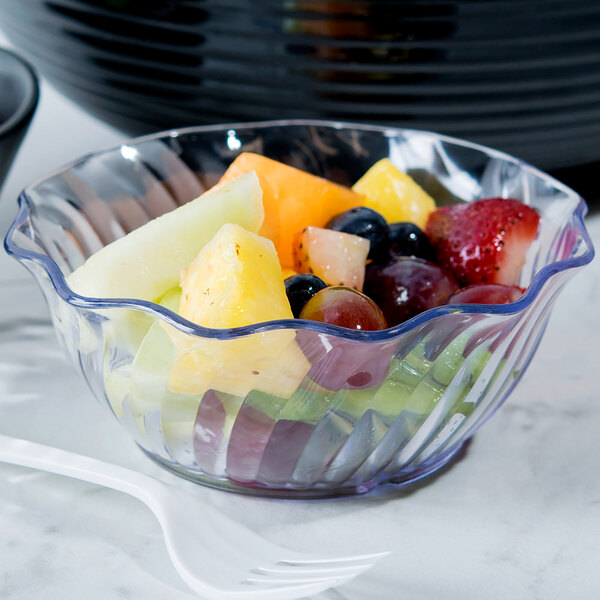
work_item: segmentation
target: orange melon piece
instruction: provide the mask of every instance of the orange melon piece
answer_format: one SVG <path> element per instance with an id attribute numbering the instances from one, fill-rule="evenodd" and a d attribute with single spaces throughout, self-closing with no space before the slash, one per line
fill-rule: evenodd
<path id="1" fill-rule="evenodd" d="M 294 268 L 293 241 L 296 233 L 309 225 L 323 227 L 334 216 L 350 208 L 362 205 L 364 201 L 363 195 L 348 188 L 290 166 L 257 154 L 245 152 L 239 155 L 229 167 L 219 183 L 227 182 L 251 171 L 255 171 L 262 189 L 265 218 L 259 234 L 272 240 L 275 246 L 282 268 Z"/>

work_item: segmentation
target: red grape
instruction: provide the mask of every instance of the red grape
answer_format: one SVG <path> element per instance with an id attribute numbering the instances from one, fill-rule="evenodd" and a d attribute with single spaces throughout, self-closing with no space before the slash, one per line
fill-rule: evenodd
<path id="1" fill-rule="evenodd" d="M 228 477 L 233 480 L 249 483 L 256 481 L 259 467 L 266 447 L 275 425 L 276 421 L 260 410 L 255 408 L 245 401 L 242 405 L 238 413 L 231 432 L 226 461 Z"/>
<path id="2" fill-rule="evenodd" d="M 258 471 L 257 480 L 261 483 L 270 486 L 284 486 L 288 482 L 303 451 L 316 426 L 310 423 L 294 420 L 280 419 L 275 424 L 265 449 Z"/>
<path id="3" fill-rule="evenodd" d="M 351 329 L 371 331 L 385 329 L 387 324 L 382 312 L 374 301 L 355 289 L 342 286 L 331 286 L 321 290 L 308 301 L 300 313 L 300 318 L 332 324 Z"/>
<path id="4" fill-rule="evenodd" d="M 457 290 L 459 286 L 453 275 L 438 265 L 423 259 L 412 257 L 400 257 L 384 264 L 378 264 L 372 263 L 367 266 L 364 290 L 367 295 L 377 303 L 389 325 L 393 326 L 407 320 L 424 311 L 443 304 L 449 295 Z"/>
<path id="5" fill-rule="evenodd" d="M 349 340 L 330 335 L 320 334 L 306 330 L 299 330 L 297 334 L 296 340 L 307 358 L 311 364 L 311 368 L 308 373 L 308 377 L 324 388 L 331 390 L 350 389 L 361 389 L 378 385 L 384 380 L 388 373 L 391 360 L 398 345 L 396 340 L 374 343 L 367 343 L 355 340 Z"/>
<path id="6" fill-rule="evenodd" d="M 499 284 L 473 284 L 460 289 L 449 296 L 446 302 L 448 304 L 461 304 L 465 303 L 482 304 L 504 304 L 514 302 L 522 296 L 525 290 L 517 286 L 510 286 Z"/>
<path id="7" fill-rule="evenodd" d="M 194 427 L 193 447 L 196 460 L 200 468 L 206 473 L 212 475 L 217 475 L 219 470 L 215 467 L 218 458 L 220 446 L 223 438 L 223 434 L 226 418 L 226 411 L 217 392 L 209 389 L 204 395 L 198 409 Z"/>

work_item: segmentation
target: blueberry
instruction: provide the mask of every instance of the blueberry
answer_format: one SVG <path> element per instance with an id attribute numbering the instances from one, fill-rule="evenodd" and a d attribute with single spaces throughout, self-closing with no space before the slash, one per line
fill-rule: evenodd
<path id="1" fill-rule="evenodd" d="M 420 258 L 431 261 L 435 260 L 434 251 L 427 235 L 416 225 L 410 222 L 399 222 L 389 225 L 389 253 L 390 257 L 395 258 L 403 256 Z"/>
<path id="2" fill-rule="evenodd" d="M 307 302 L 319 291 L 327 286 L 323 280 L 316 276 L 311 274 L 297 274 L 285 279 L 285 286 L 286 292 L 294 317 L 298 318 L 300 313 Z"/>
<path id="3" fill-rule="evenodd" d="M 326 224 L 326 228 L 363 237 L 370 241 L 370 250 L 367 258 L 373 258 L 381 253 L 383 249 L 387 246 L 389 230 L 388 225 L 384 217 L 377 212 L 369 208 L 363 207 L 355 207 L 335 216 Z"/>

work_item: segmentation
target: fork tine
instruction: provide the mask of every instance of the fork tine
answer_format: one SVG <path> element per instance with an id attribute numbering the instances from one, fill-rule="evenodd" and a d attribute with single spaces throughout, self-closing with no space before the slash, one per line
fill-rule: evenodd
<path id="1" fill-rule="evenodd" d="M 286 582 L 291 582 L 327 580 L 344 577 L 354 577 L 370 569 L 372 565 L 365 565 L 363 566 L 344 569 L 342 572 L 331 571 L 327 572 L 315 571 L 281 571 L 259 568 L 252 571 L 246 580 L 256 582 L 261 581 Z"/>
<path id="2" fill-rule="evenodd" d="M 316 567 L 323 566 L 323 568 L 334 568 L 338 567 L 365 564 L 373 565 L 382 558 L 390 554 L 389 551 L 380 552 L 360 555 L 356 555 L 344 557 L 333 557 L 305 556 L 299 555 L 292 558 L 279 560 L 275 564 L 280 566 L 303 567 Z"/>
<path id="3" fill-rule="evenodd" d="M 282 588 L 286 588 L 294 586 L 303 586 L 317 584 L 323 585 L 329 583 L 330 587 L 340 585 L 340 582 L 347 582 L 368 569 L 364 568 L 359 572 L 335 576 L 331 575 L 327 576 L 319 576 L 305 577 L 301 576 L 295 577 L 291 576 L 287 577 L 277 577 L 270 575 L 263 578 L 258 575 L 247 577 L 242 583 L 250 586 L 254 586 L 267 589 L 277 587 Z"/>
<path id="4" fill-rule="evenodd" d="M 201 596 L 217 600 L 247 600 L 251 597 L 263 600 L 291 600 L 308 596 L 345 583 L 368 569 L 386 553 L 369 554 L 343 558 L 318 557 L 292 552 L 273 545 L 208 504 L 204 505 L 198 498 L 141 473 L 76 454 L 0 435 L 0 461 L 36 468 L 105 486 L 127 493 L 143 501 L 155 514 L 162 528 L 168 552 L 177 571 L 185 582 Z M 252 574 L 250 570 L 262 557 L 268 566 Z M 201 512 L 202 520 L 195 518 Z M 277 560 L 281 555 L 287 558 Z"/>
<path id="5" fill-rule="evenodd" d="M 277 565 L 261 566 L 252 570 L 251 573 L 258 575 L 271 576 L 281 576 L 292 575 L 301 576 L 330 577 L 350 575 L 354 573 L 359 573 L 372 567 L 374 562 L 359 564 L 330 567 L 326 566 L 310 567 L 290 567 Z"/>
<path id="6" fill-rule="evenodd" d="M 257 586 L 261 588 L 265 587 L 279 586 L 286 587 L 293 584 L 304 585 L 311 583 L 319 584 L 329 587 L 337 586 L 348 581 L 370 569 L 379 560 L 390 552 L 381 552 L 350 557 L 334 558 L 323 558 L 301 557 L 297 559 L 282 560 L 268 566 L 255 568 L 245 580 L 245 584 Z"/>
<path id="7" fill-rule="evenodd" d="M 280 583 L 280 584 L 306 581 L 325 581 L 342 578 L 348 580 L 370 569 L 378 561 L 390 552 L 381 552 L 350 557 L 334 558 L 321 558 L 303 557 L 298 560 L 280 560 L 270 565 L 257 567 L 251 570 L 251 574 L 246 581 L 256 584 Z"/>
<path id="8" fill-rule="evenodd" d="M 264 584 L 268 585 L 275 584 L 297 584 L 311 582 L 325 582 L 330 581 L 334 582 L 343 579 L 348 580 L 353 578 L 368 570 L 371 566 L 363 566 L 363 567 L 337 574 L 301 573 L 265 573 L 263 574 L 257 573 L 246 578 L 245 582 L 255 584 Z"/>

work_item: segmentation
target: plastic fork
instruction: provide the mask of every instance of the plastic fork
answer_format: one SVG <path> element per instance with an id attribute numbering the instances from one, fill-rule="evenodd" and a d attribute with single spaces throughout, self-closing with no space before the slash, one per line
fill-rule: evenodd
<path id="1" fill-rule="evenodd" d="M 143 502 L 153 511 L 161 526 L 169 554 L 177 571 L 185 582 L 202 597 L 213 600 L 247 598 L 255 597 L 264 600 L 284 600 L 305 597 L 342 584 L 371 568 L 387 552 L 345 557 L 326 557 L 292 552 L 269 542 L 195 496 L 144 474 L 77 454 L 20 439 L 0 435 L 0 461 L 46 471 L 97 484 L 130 494 Z"/>

